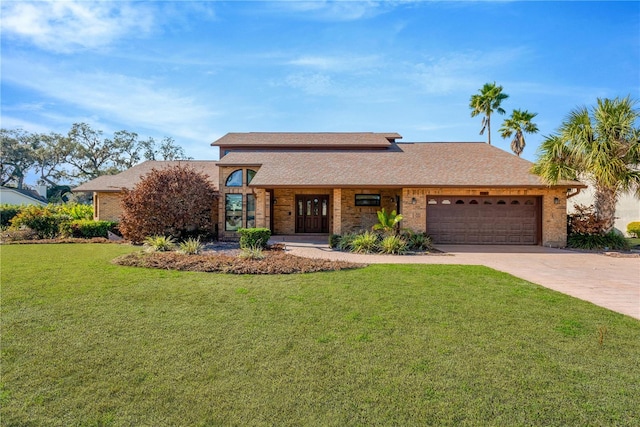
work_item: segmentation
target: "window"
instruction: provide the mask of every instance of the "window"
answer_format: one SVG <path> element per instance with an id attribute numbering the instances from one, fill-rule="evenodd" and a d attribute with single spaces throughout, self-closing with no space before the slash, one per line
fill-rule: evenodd
<path id="1" fill-rule="evenodd" d="M 443 199 L 441 203 L 444 205 L 450 205 L 451 203 L 451 201 L 447 199 Z"/>
<path id="2" fill-rule="evenodd" d="M 242 194 L 225 194 L 225 231 L 236 231 L 242 227 Z"/>
<path id="3" fill-rule="evenodd" d="M 428 199 L 428 203 L 429 205 L 433 205 L 437 204 L 437 200 L 433 199 Z"/>
<path id="4" fill-rule="evenodd" d="M 503 200 L 500 200 L 496 203 L 499 205 L 504 205 L 507 203 Z"/>
<path id="5" fill-rule="evenodd" d="M 256 199 L 254 194 L 247 194 L 246 207 L 246 228 L 255 228 L 255 213 Z"/>
<path id="6" fill-rule="evenodd" d="M 227 179 L 225 185 L 228 187 L 242 187 L 242 169 L 238 169 L 230 174 Z"/>
<path id="7" fill-rule="evenodd" d="M 464 204 L 464 201 L 462 200 L 457 200 L 455 203 L 455 204 L 460 205 L 460 204 Z"/>
<path id="8" fill-rule="evenodd" d="M 254 170 L 248 169 L 247 172 L 247 185 L 249 185 L 253 179 L 257 172 Z"/>
<path id="9" fill-rule="evenodd" d="M 468 203 L 471 204 L 477 205 L 478 203 L 478 201 L 476 200 L 472 200 Z"/>
<path id="10" fill-rule="evenodd" d="M 511 203 L 511 205 L 518 205 L 521 203 L 517 200 L 512 200 Z"/>
<path id="11" fill-rule="evenodd" d="M 381 198 L 380 194 L 355 194 L 355 206 L 380 206 Z"/>

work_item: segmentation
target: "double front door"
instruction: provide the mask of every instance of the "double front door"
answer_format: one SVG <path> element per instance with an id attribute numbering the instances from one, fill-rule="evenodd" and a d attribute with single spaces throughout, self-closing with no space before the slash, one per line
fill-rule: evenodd
<path id="1" fill-rule="evenodd" d="M 329 195 L 296 195 L 296 233 L 329 233 Z"/>

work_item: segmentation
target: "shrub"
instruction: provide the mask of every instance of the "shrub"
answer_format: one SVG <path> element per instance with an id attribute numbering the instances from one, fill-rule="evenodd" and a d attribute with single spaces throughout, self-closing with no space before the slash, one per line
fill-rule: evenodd
<path id="1" fill-rule="evenodd" d="M 60 234 L 65 237 L 83 238 L 108 237 L 108 231 L 112 231 L 117 227 L 117 222 L 107 221 L 95 221 L 91 219 L 79 219 L 68 222 L 63 222 L 60 226 Z"/>
<path id="2" fill-rule="evenodd" d="M 635 222 L 630 222 L 627 226 L 627 233 L 632 236 L 635 237 L 640 238 L 640 221 L 633 221 Z"/>
<path id="3" fill-rule="evenodd" d="M 399 224 L 403 217 L 401 214 L 397 214 L 395 210 L 394 210 L 389 213 L 386 212 L 384 208 L 377 212 L 378 221 L 380 221 L 373 226 L 373 230 L 380 230 L 386 233 L 393 233 L 397 234 L 399 228 Z"/>
<path id="4" fill-rule="evenodd" d="M 589 235 L 594 234 L 605 235 L 604 229 L 606 224 L 606 220 L 598 218 L 593 205 L 589 206 L 575 204 L 574 207 L 575 213 L 568 216 L 569 232 L 571 234 Z"/>
<path id="5" fill-rule="evenodd" d="M 428 250 L 433 249 L 433 246 L 431 237 L 425 233 L 416 233 L 410 230 L 404 232 L 402 236 L 407 242 L 408 249 L 417 251 Z"/>
<path id="6" fill-rule="evenodd" d="M 192 255 L 196 255 L 202 253 L 203 246 L 199 238 L 189 238 L 179 244 L 179 252 L 185 254 Z"/>
<path id="7" fill-rule="evenodd" d="M 343 251 L 350 251 L 352 248 L 352 243 L 354 239 L 357 235 L 356 233 L 347 233 L 347 234 L 340 236 L 337 246 L 337 249 Z"/>
<path id="8" fill-rule="evenodd" d="M 338 247 L 340 240 L 341 236 L 336 234 L 331 234 L 329 237 L 328 243 L 330 248 L 334 249 Z"/>
<path id="9" fill-rule="evenodd" d="M 207 233 L 211 232 L 212 226 L 212 211 L 216 197 L 215 189 L 206 175 L 189 166 L 178 165 L 171 167 L 167 167 L 160 170 L 154 169 L 142 178 L 140 182 L 130 191 L 125 190 L 121 204 L 123 209 L 119 229 L 124 237 L 134 242 L 142 242 L 147 236 L 160 235 L 171 235 L 177 238 L 202 232 Z"/>
<path id="10" fill-rule="evenodd" d="M 255 245 L 253 246 L 249 246 L 241 247 L 241 252 L 238 256 L 243 259 L 250 260 L 261 260 L 265 258 L 263 251 L 263 247 L 259 245 Z"/>
<path id="11" fill-rule="evenodd" d="M 407 242 L 404 238 L 397 236 L 393 235 L 389 235 L 384 238 L 380 243 L 380 252 L 386 254 L 401 254 L 406 253 L 407 249 Z"/>
<path id="12" fill-rule="evenodd" d="M 374 252 L 377 248 L 379 238 L 377 234 L 369 231 L 365 231 L 364 233 L 357 234 L 353 239 L 351 243 L 351 248 L 352 252 L 361 253 L 370 253 Z"/>
<path id="13" fill-rule="evenodd" d="M 567 243 L 568 247 L 580 249 L 593 250 L 625 250 L 629 249 L 629 243 L 623 236 L 613 231 L 604 235 L 596 234 L 583 234 L 575 233 L 568 236 Z"/>
<path id="14" fill-rule="evenodd" d="M 175 240 L 170 236 L 150 236 L 145 239 L 144 243 L 147 252 L 162 252 L 171 251 L 175 246 Z"/>
<path id="15" fill-rule="evenodd" d="M 93 220 L 93 209 L 92 205 L 81 204 L 75 203 L 68 204 L 58 205 L 57 212 L 67 216 L 74 220 Z"/>
<path id="16" fill-rule="evenodd" d="M 241 228 L 237 230 L 240 235 L 240 249 L 258 247 L 265 249 L 271 236 L 271 231 L 266 228 Z"/>
<path id="17" fill-rule="evenodd" d="M 16 205 L 2 204 L 0 207 L 0 226 L 4 227 L 9 226 L 11 221 L 21 210 L 24 206 Z"/>
<path id="18" fill-rule="evenodd" d="M 39 238 L 56 238 L 60 232 L 60 228 L 61 224 L 70 220 L 70 216 L 58 214 L 55 207 L 50 206 L 28 206 L 21 210 L 11 221 L 11 228 L 17 228 L 26 227 L 35 231 Z"/>

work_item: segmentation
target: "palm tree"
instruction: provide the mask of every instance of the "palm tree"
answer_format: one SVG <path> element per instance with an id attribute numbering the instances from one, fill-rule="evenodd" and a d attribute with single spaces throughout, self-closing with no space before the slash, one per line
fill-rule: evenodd
<path id="1" fill-rule="evenodd" d="M 490 121 L 491 115 L 494 111 L 500 114 L 504 114 L 505 110 L 500 107 L 502 101 L 508 98 L 508 94 L 502 93 L 503 87 L 497 85 L 495 83 L 487 83 L 479 90 L 479 94 L 472 95 L 470 100 L 471 116 L 472 118 L 483 113 L 482 127 L 479 135 L 483 135 L 486 128 L 488 135 L 488 144 L 491 144 L 491 136 Z"/>
<path id="2" fill-rule="evenodd" d="M 511 142 L 511 150 L 519 157 L 526 145 L 524 135 L 524 133 L 534 134 L 538 132 L 538 126 L 531 121 L 538 113 L 531 113 L 526 110 L 522 111 L 523 110 L 514 109 L 510 117 L 504 120 L 502 126 L 499 130 L 500 134 L 503 138 L 514 136 Z"/>
<path id="3" fill-rule="evenodd" d="M 594 186 L 594 206 L 597 217 L 604 221 L 603 232 L 609 232 L 613 228 L 616 204 L 620 194 L 631 191 L 635 191 L 635 196 L 640 198 L 640 128 L 635 126 L 640 114 L 635 102 L 627 98 L 598 99 L 596 106 L 590 109 L 584 107 L 573 110 L 559 128 L 557 134 L 546 138 L 539 149 L 539 156 L 532 170 L 550 184 L 556 183 L 561 180 L 583 178 Z"/>

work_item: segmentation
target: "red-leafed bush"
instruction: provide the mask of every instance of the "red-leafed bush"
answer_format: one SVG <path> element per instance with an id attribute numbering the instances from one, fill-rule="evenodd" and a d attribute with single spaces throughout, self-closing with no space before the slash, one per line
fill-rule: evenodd
<path id="1" fill-rule="evenodd" d="M 124 190 L 124 195 L 121 202 L 123 210 L 119 227 L 120 231 L 125 238 L 134 242 L 141 242 L 147 237 L 155 235 L 172 236 L 176 238 L 182 238 L 189 235 L 212 233 L 212 212 L 216 198 L 215 189 L 206 175 L 189 166 L 178 165 L 161 169 L 154 169 L 148 174 L 130 191 Z"/>
<path id="2" fill-rule="evenodd" d="M 575 213 L 568 216 L 570 234 L 601 235 L 606 234 L 605 226 L 607 222 L 597 216 L 594 206 L 585 206 L 576 204 L 574 207 Z"/>

